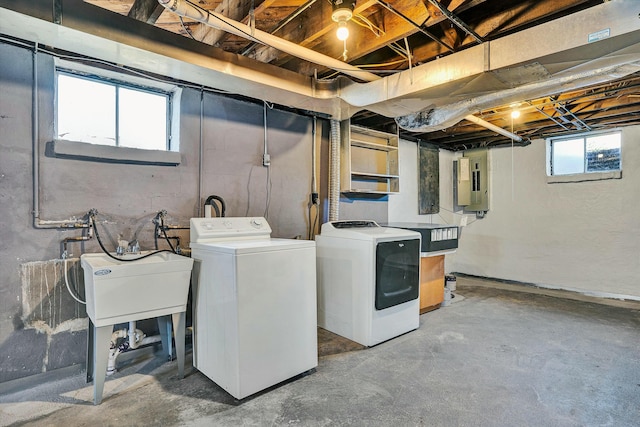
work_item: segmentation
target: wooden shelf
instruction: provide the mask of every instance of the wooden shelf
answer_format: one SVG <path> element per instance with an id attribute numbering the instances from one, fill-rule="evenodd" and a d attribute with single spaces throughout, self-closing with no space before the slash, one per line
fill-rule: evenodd
<path id="1" fill-rule="evenodd" d="M 391 134 L 353 125 L 348 120 L 341 123 L 341 193 L 347 193 L 383 195 L 397 193 L 399 189 L 398 148 L 398 135 Z"/>
<path id="2" fill-rule="evenodd" d="M 374 179 L 382 180 L 386 180 L 395 178 L 399 178 L 399 175 L 378 174 L 374 173 L 362 172 L 358 172 L 352 171 L 351 173 L 352 177 L 358 177 Z"/>
<path id="3" fill-rule="evenodd" d="M 351 146 L 376 150 L 385 151 L 393 151 L 398 149 L 398 146 L 385 145 L 377 143 L 367 142 L 369 141 L 363 141 L 355 139 L 351 139 Z"/>
<path id="4" fill-rule="evenodd" d="M 381 191 L 365 189 L 349 189 L 347 190 L 343 190 L 342 193 L 347 194 L 360 194 L 379 195 L 387 195 L 391 193 L 388 191 Z"/>

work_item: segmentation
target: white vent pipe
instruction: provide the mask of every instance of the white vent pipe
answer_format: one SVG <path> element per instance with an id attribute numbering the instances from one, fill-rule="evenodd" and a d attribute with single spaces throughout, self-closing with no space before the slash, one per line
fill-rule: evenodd
<path id="1" fill-rule="evenodd" d="M 381 79 L 380 77 L 344 62 L 303 47 L 271 34 L 230 19 L 220 14 L 200 8 L 184 0 L 158 0 L 159 4 L 177 14 L 181 16 L 190 18 L 204 24 L 272 47 L 297 57 L 313 63 L 319 64 L 359 79 L 370 82 Z M 476 117 L 468 114 L 465 119 L 519 142 L 523 139 L 515 134 Z M 213 16 L 215 22 L 210 21 Z"/>
<path id="2" fill-rule="evenodd" d="M 517 142 L 522 142 L 523 138 L 515 134 L 497 126 L 490 123 L 484 120 L 472 115 L 468 115 L 464 117 L 466 120 L 493 131 L 499 134 L 509 138 Z"/>
<path id="3" fill-rule="evenodd" d="M 337 120 L 331 120 L 330 151 L 329 180 L 329 221 L 337 221 L 339 217 L 340 179 L 340 137 L 341 139 L 340 122 Z"/>
<path id="4" fill-rule="evenodd" d="M 326 66 L 330 68 L 364 81 L 373 81 L 380 78 L 376 75 L 331 57 L 324 55 L 268 33 L 239 22 L 230 19 L 221 14 L 203 9 L 183 0 L 158 0 L 159 4 L 177 14 L 197 21 L 201 23 L 256 42 L 264 44 L 310 62 Z M 213 16 L 215 23 L 211 20 Z"/>

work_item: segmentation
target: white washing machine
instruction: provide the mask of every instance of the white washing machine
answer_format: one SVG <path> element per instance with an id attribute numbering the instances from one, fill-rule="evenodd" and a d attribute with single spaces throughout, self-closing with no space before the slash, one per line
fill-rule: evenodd
<path id="1" fill-rule="evenodd" d="M 270 238 L 271 228 L 264 218 L 223 217 L 219 218 L 192 218 L 190 225 L 192 257 L 194 261 L 193 276 L 193 288 L 194 366 L 235 398 L 241 399 L 316 367 L 318 362 L 317 354 L 316 275 L 315 241 Z"/>
<path id="2" fill-rule="evenodd" d="M 316 236 L 318 287 L 318 326 L 366 346 L 373 346 L 419 327 L 419 296 L 420 234 L 414 231 L 383 227 L 372 221 L 336 221 L 323 224 L 320 235 Z"/>

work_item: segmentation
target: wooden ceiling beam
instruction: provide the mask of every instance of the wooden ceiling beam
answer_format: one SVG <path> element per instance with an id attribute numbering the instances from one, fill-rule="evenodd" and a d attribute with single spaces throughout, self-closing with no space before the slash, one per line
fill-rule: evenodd
<path id="1" fill-rule="evenodd" d="M 332 20 L 331 16 L 332 12 L 332 6 L 327 2 L 323 0 L 315 3 L 298 16 L 296 20 L 284 26 L 276 35 L 304 47 L 311 48 L 316 40 L 328 34 L 328 33 L 335 24 Z M 285 55 L 287 55 L 268 46 L 263 46 L 256 49 L 250 56 L 262 62 L 272 62 Z M 353 13 L 358 13 L 362 12 L 364 7 L 370 7 L 377 2 L 369 0 L 364 3 L 357 6 Z"/>
<path id="2" fill-rule="evenodd" d="M 135 0 L 135 1 L 128 13 L 127 16 L 134 19 L 151 24 L 155 24 L 159 17 L 165 9 L 157 0 Z"/>
<path id="3" fill-rule="evenodd" d="M 534 22 L 562 12 L 572 7 L 576 7 L 588 3 L 593 3 L 593 0 L 531 0 L 524 3 L 520 2 L 514 6 L 505 8 L 502 12 L 495 14 L 489 11 L 487 16 L 481 13 L 483 7 L 477 7 L 472 10 L 479 10 L 477 22 L 471 24 L 476 32 L 483 37 L 493 40 L 508 31 L 523 27 L 529 22 Z M 439 56 L 448 53 L 434 42 L 427 42 L 413 50 L 415 62 L 420 63 L 431 61 Z M 477 44 L 474 39 L 458 31 L 454 32 L 450 30 L 446 34 L 451 43 L 455 43 L 456 49 Z M 445 18 L 432 11 L 432 18 L 427 22 L 443 22 Z M 478 6 L 485 2 L 474 2 L 473 6 Z M 461 14 L 464 10 L 456 10 L 456 14 Z M 472 13 L 468 6 L 464 11 Z"/>
<path id="4" fill-rule="evenodd" d="M 245 18 L 249 13 L 251 7 L 257 3 L 262 3 L 258 0 L 240 0 L 236 1 L 222 1 L 213 11 L 233 20 L 239 21 Z M 220 40 L 227 34 L 226 32 L 203 24 L 197 24 L 192 34 L 195 39 L 210 45 L 217 45 Z"/>
<path id="5" fill-rule="evenodd" d="M 352 63 L 366 55 L 407 37 L 417 32 L 416 27 L 397 15 L 390 13 L 373 1 L 370 7 L 356 12 L 363 16 L 383 32 L 377 35 L 370 29 L 350 22 L 350 37 L 346 40 L 347 62 Z M 315 34 L 304 38 L 299 44 L 332 57 L 341 57 L 344 49 L 343 43 L 336 39 L 332 33 L 336 28 L 335 23 L 331 20 L 329 11 L 328 18 L 321 23 L 323 35 L 328 37 L 319 37 Z M 411 0 L 403 0 L 396 3 L 394 7 L 410 17 L 417 23 L 422 23 L 427 20 L 428 14 L 424 5 Z M 282 55 L 271 63 L 290 69 L 303 70 L 308 76 L 312 74 L 307 63 L 297 58 Z"/>
<path id="6" fill-rule="evenodd" d="M 269 27 L 273 25 L 273 21 L 278 19 L 279 16 L 285 13 L 281 11 L 292 9 L 299 0 L 262 0 L 254 3 L 252 12 L 250 7 L 245 16 L 237 20 L 248 26 L 256 25 L 254 27 L 269 33 Z M 242 48 L 251 44 L 249 40 L 226 32 L 218 41 L 218 44 L 223 45 L 229 44 L 235 46 L 232 48 L 227 48 L 227 50 L 239 53 Z M 294 5 L 291 4 L 293 1 Z"/>
<path id="7" fill-rule="evenodd" d="M 568 9 L 582 5 L 589 2 L 593 3 L 593 0 L 532 0 L 505 8 L 502 13 L 491 16 L 485 19 L 475 26 L 476 31 L 484 37 L 488 37 L 523 27 L 529 23 L 536 22 L 553 15 L 557 15 Z"/>

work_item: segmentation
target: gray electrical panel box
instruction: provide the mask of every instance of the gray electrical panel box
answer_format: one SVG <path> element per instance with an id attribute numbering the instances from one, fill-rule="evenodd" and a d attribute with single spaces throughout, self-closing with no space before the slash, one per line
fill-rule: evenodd
<path id="1" fill-rule="evenodd" d="M 488 149 L 466 150 L 462 157 L 458 159 L 457 164 L 456 184 L 457 190 L 457 205 L 463 206 L 465 211 L 478 212 L 485 212 L 489 210 L 489 187 L 488 164 Z"/>

